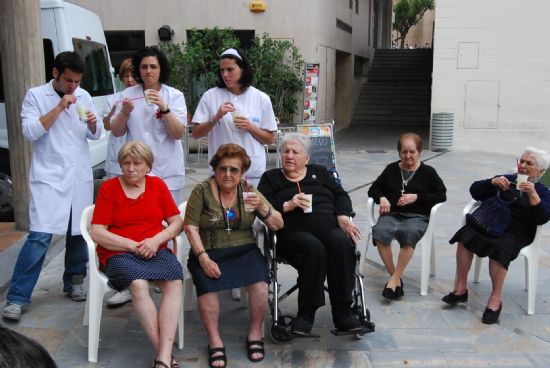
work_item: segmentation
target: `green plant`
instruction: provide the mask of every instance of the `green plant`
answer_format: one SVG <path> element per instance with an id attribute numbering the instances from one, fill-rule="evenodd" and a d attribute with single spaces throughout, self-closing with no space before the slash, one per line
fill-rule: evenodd
<path id="1" fill-rule="evenodd" d="M 301 91 L 303 87 L 303 83 L 304 61 L 297 47 L 287 40 L 274 40 L 266 32 L 260 37 L 256 36 L 253 41 L 251 49 L 247 52 L 254 71 L 255 79 L 254 85 L 259 89 L 268 94 L 271 99 L 275 115 L 282 121 L 290 123 L 298 108 L 298 102 L 297 93 Z"/>
<path id="2" fill-rule="evenodd" d="M 400 48 L 404 48 L 405 39 L 411 27 L 417 24 L 422 18 L 426 11 L 434 9 L 434 0 L 399 0 L 394 6 L 395 20 L 393 24 L 393 29 L 397 31 L 399 35 L 396 40 L 400 40 Z"/>

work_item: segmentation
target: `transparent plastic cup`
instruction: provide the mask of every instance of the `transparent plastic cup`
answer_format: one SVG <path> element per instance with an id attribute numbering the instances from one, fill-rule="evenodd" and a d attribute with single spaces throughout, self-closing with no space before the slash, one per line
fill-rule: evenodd
<path id="1" fill-rule="evenodd" d="M 524 174 L 517 174 L 516 185 L 519 191 L 519 185 L 524 182 L 527 182 L 528 180 L 528 175 Z"/>
<path id="2" fill-rule="evenodd" d="M 246 212 L 252 212 L 254 211 L 254 207 L 250 206 L 252 205 L 247 204 L 247 198 L 254 195 L 254 192 L 243 192 L 243 199 L 244 207 Z"/>
<path id="3" fill-rule="evenodd" d="M 77 112 L 80 119 L 81 120 L 86 121 L 87 119 L 87 111 L 86 107 L 79 104 L 77 104 L 76 107 Z"/>
<path id="4" fill-rule="evenodd" d="M 150 89 L 148 89 L 144 91 L 144 93 L 146 104 L 150 106 L 154 104 L 153 103 L 150 98 L 150 93 L 155 90 Z"/>

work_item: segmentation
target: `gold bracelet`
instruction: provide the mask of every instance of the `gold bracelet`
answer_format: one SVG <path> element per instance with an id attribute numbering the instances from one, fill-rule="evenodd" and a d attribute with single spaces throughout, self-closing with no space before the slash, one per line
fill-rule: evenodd
<path id="1" fill-rule="evenodd" d="M 198 253 L 194 256 L 198 259 L 201 255 L 206 253 L 206 251 L 207 250 L 203 249 L 202 250 L 198 252 Z"/>

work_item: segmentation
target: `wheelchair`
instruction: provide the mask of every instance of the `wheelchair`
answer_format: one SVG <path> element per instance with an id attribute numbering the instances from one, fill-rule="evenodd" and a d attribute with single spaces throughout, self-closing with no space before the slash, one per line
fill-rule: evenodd
<path id="1" fill-rule="evenodd" d="M 269 231 L 264 227 L 259 235 L 263 238 L 263 250 L 268 266 L 270 282 L 269 287 L 269 305 L 271 320 L 266 320 L 264 327 L 272 340 L 277 343 L 286 343 L 296 338 L 317 338 L 321 336 L 315 334 L 303 335 L 293 334 L 290 330 L 290 324 L 293 318 L 287 315 L 282 315 L 278 305 L 298 289 L 297 283 L 281 294 L 281 285 L 278 279 L 278 264 L 288 264 L 284 259 L 277 255 L 277 249 L 276 245 L 277 239 L 275 232 Z M 352 335 L 357 339 L 362 339 L 364 335 L 375 331 L 375 324 L 370 321 L 370 313 L 366 306 L 365 301 L 363 279 L 364 277 L 360 270 L 360 264 L 361 254 L 357 249 L 355 253 L 356 260 L 356 264 L 354 272 L 355 278 L 355 284 L 352 294 L 352 313 L 362 322 L 362 328 L 358 331 L 343 331 L 336 329 L 330 331 L 333 335 L 338 336 Z M 325 291 L 329 290 L 325 285 Z"/>

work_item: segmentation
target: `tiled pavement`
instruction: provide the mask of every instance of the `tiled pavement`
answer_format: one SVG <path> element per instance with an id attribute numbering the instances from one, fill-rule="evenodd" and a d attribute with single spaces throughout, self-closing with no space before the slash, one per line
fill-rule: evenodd
<path id="1" fill-rule="evenodd" d="M 470 299 L 468 303 L 454 308 L 446 307 L 440 300 L 451 288 L 455 271 L 454 262 L 455 247 L 448 244 L 447 240 L 459 226 L 462 207 L 469 200 L 468 186 L 474 180 L 509 170 L 514 165 L 517 152 L 507 155 L 451 151 L 446 154 L 423 151 L 423 159 L 438 170 L 448 188 L 448 201 L 441 209 L 435 226 L 437 276 L 430 278 L 429 295 L 419 296 L 420 256 L 416 254 L 405 274 L 405 298 L 390 304 L 382 300 L 380 293 L 387 278 L 377 252 L 370 248 L 367 254 L 366 276 L 365 280 L 367 304 L 377 331 L 358 341 L 350 337 L 334 337 L 329 332 L 332 326 L 329 308 L 325 307 L 319 311 L 314 330 L 322 336 L 318 339 L 303 339 L 280 345 L 266 340 L 267 355 L 265 361 L 256 366 L 279 367 L 392 367 L 411 366 L 452 367 L 550 367 L 550 291 L 546 286 L 550 278 L 550 258 L 548 246 L 544 246 L 539 271 L 536 315 L 526 315 L 527 292 L 523 290 L 523 263 L 521 259 L 512 263 L 505 285 L 503 308 L 500 324 L 488 326 L 479 322 L 491 289 L 485 263 L 480 284 L 470 283 Z M 152 350 L 133 313 L 131 303 L 117 309 L 104 309 L 98 365 L 87 363 L 87 329 L 81 326 L 84 303 L 74 303 L 62 295 L 60 282 L 63 260 L 62 252 L 44 269 L 34 294 L 32 303 L 20 322 L 9 326 L 37 339 L 46 346 L 60 367 L 149 367 L 152 362 Z M 336 140 L 338 168 L 346 189 L 350 191 L 358 215 L 355 221 L 364 229 L 366 222 L 366 194 L 368 187 L 385 165 L 397 158 L 392 137 L 388 140 L 363 132 L 359 134 L 341 134 L 342 145 Z M 221 331 L 228 351 L 229 367 L 253 366 L 247 359 L 244 346 L 248 319 L 246 310 L 224 293 L 222 299 Z M 185 348 L 181 351 L 174 348 L 174 354 L 185 367 L 207 367 L 206 336 L 196 310 L 186 313 Z M 186 193 L 206 175 L 205 159 L 199 166 L 192 156 L 189 165 Z M 292 270 L 283 267 L 281 274 L 284 286 L 292 282 L 296 275 Z M 283 313 L 295 313 L 296 300 L 292 297 L 282 304 Z M 548 241 L 549 225 L 544 231 L 544 239 Z"/>

